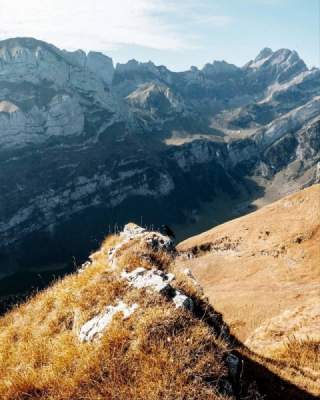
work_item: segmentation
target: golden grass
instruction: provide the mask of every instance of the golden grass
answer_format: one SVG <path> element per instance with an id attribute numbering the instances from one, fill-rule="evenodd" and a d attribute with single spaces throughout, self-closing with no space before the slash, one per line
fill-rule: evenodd
<path id="1" fill-rule="evenodd" d="M 134 239 L 125 244 L 117 253 L 117 268 L 121 270 L 125 270 L 129 272 L 139 267 L 143 267 L 146 269 L 150 269 L 154 268 L 165 271 L 169 270 L 171 264 L 173 260 L 173 256 L 168 252 L 154 249 L 152 252 L 145 242 L 138 239 Z"/>
<path id="2" fill-rule="evenodd" d="M 320 397 L 320 343 L 310 338 L 299 339 L 291 336 L 284 344 L 269 355 L 270 359 L 276 361 L 271 368 L 279 374 L 283 378 L 291 381 L 293 380 L 302 388 Z M 268 360 L 267 365 L 272 364 L 272 362 Z"/>
<path id="3" fill-rule="evenodd" d="M 221 377 L 228 373 L 222 360 L 226 347 L 221 340 L 214 335 L 210 327 L 187 311 L 175 309 L 173 305 L 162 296 L 139 291 L 128 287 L 120 278 L 116 271 L 108 269 L 106 253 L 109 247 L 115 245 L 120 238 L 113 236 L 104 241 L 101 251 L 94 253 L 92 265 L 79 274 L 75 273 L 57 282 L 49 288 L 35 296 L 0 319 L 0 400 L 13 400 L 41 399 L 46 400 L 155 399 L 203 399 L 214 400 L 228 397 L 218 394 L 216 387 Z M 118 299 L 123 299 L 128 305 L 138 301 L 140 308 L 125 322 L 120 316 L 115 317 L 102 338 L 92 343 L 80 343 L 77 334 L 82 324 L 102 311 L 108 305 L 116 303 Z M 139 247 L 137 243 L 131 243 L 127 250 L 131 254 L 120 254 L 121 264 L 134 268 L 137 257 L 147 250 Z M 160 252 L 147 259 L 150 268 L 155 259 L 157 267 L 168 268 L 169 258 Z M 195 297 L 194 288 L 190 288 Z"/>
<path id="4" fill-rule="evenodd" d="M 319 287 L 320 273 L 319 265 L 320 255 L 320 185 L 317 184 L 245 216 L 226 223 L 185 241 L 178 245 L 179 252 L 194 252 L 194 256 L 187 264 L 203 287 L 213 307 L 221 312 L 233 335 L 241 342 L 246 343 L 251 351 L 260 355 L 254 359 L 284 379 L 312 394 L 320 397 L 319 344 L 319 312 L 307 313 L 303 318 L 302 307 L 309 305 L 318 306 L 320 293 Z M 260 337 L 255 336 L 256 330 L 264 326 L 267 332 Z M 186 257 L 176 258 L 176 265 L 185 266 Z M 301 336 L 299 332 L 300 328 L 306 338 L 301 340 L 291 338 Z M 281 317 L 291 310 L 297 310 L 296 314 L 290 312 L 286 320 Z M 226 243 L 226 247 L 218 247 L 219 243 Z M 274 326 L 274 318 L 279 318 L 278 323 Z M 256 357 L 248 352 L 248 357 Z M 269 350 L 278 347 L 274 352 Z"/>

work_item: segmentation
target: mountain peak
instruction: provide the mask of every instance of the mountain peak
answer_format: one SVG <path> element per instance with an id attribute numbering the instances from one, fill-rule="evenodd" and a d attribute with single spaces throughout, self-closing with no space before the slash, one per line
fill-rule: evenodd
<path id="1" fill-rule="evenodd" d="M 268 57 L 272 55 L 273 53 L 272 49 L 267 47 L 266 47 L 262 49 L 257 56 L 254 61 L 259 61 Z"/>
<path id="2" fill-rule="evenodd" d="M 156 65 L 151 61 L 145 62 L 140 62 L 135 59 L 131 59 L 126 63 L 117 63 L 116 67 L 116 71 L 121 73 L 125 72 L 143 70 L 156 71 L 157 69 Z"/>
<path id="3" fill-rule="evenodd" d="M 128 102 L 132 105 L 144 108 L 154 112 L 156 110 L 160 111 L 163 113 L 168 113 L 172 111 L 181 111 L 183 107 L 183 102 L 181 98 L 173 93 L 171 89 L 167 86 L 162 83 L 151 82 L 144 85 L 139 86 L 135 91 L 129 94 L 126 98 Z"/>
<path id="4" fill-rule="evenodd" d="M 274 51 L 269 48 L 263 48 L 256 58 L 245 65 L 244 68 L 255 73 L 262 74 L 270 83 L 273 81 L 284 82 L 292 79 L 301 73 L 309 70 L 303 60 L 301 59 L 296 51 L 284 48 Z"/>
<path id="5" fill-rule="evenodd" d="M 300 63 L 305 64 L 298 54 L 297 51 L 284 48 L 279 49 L 275 51 L 267 47 L 262 49 L 254 60 L 249 62 L 250 63 L 246 64 L 252 68 L 262 67 L 265 63 L 270 64 L 268 63 L 275 64 L 282 64 L 284 63 L 289 64 Z"/>
<path id="6" fill-rule="evenodd" d="M 224 60 L 216 60 L 212 62 L 214 63 L 208 63 L 203 67 L 202 72 L 208 75 L 212 75 L 231 74 L 239 70 L 240 69 L 236 66 L 227 62 Z"/>
<path id="7" fill-rule="evenodd" d="M 18 45 L 25 47 L 34 48 L 40 45 L 45 46 L 56 47 L 52 45 L 45 42 L 32 37 L 13 37 L 15 38 L 11 38 L 5 39 L 0 41 L 0 47 L 12 47 Z"/>
<path id="8" fill-rule="evenodd" d="M 82 68 L 89 71 L 104 82 L 105 84 L 110 85 L 113 77 L 114 69 L 113 62 L 111 58 L 99 52 L 91 51 L 87 54 L 81 49 L 74 51 L 61 50 L 53 45 L 37 39 L 26 37 L 18 37 L 0 41 L 0 57 L 6 64 L 10 64 L 11 71 L 15 69 L 22 69 L 24 72 L 29 71 L 30 76 L 30 66 L 32 66 L 35 75 L 34 80 L 38 79 L 39 76 L 46 77 L 47 80 L 52 80 L 57 81 L 57 77 L 53 67 L 55 64 L 57 69 L 60 69 L 58 65 L 61 62 L 73 67 Z M 49 73 L 50 79 L 47 78 Z M 18 64 L 15 63 L 19 60 Z"/>
<path id="9" fill-rule="evenodd" d="M 297 62 L 301 62 L 304 64 L 303 60 L 300 58 L 298 53 L 297 52 L 297 51 L 284 48 L 283 48 L 276 51 L 272 54 L 272 59 L 278 62 L 288 62 L 292 64 Z"/>
<path id="10" fill-rule="evenodd" d="M 29 37 L 18 37 L 14 38 L 11 38 L 0 41 L 0 58 L 8 59 L 12 58 L 14 59 L 23 57 L 27 54 L 39 54 L 39 49 L 44 49 L 55 54 L 57 56 L 63 56 L 63 51 L 62 51 L 53 45 L 37 39 Z"/>

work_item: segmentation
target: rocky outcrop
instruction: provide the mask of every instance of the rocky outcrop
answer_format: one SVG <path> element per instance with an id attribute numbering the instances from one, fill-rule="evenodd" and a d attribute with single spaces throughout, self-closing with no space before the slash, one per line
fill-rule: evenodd
<path id="1" fill-rule="evenodd" d="M 250 61 L 245 67 L 256 79 L 262 78 L 263 81 L 269 84 L 275 81 L 281 83 L 287 81 L 302 72 L 307 71 L 307 67 L 296 51 L 291 51 L 287 49 L 280 49 L 274 52 L 268 48 L 264 48 L 259 54 L 254 61 Z"/>
<path id="2" fill-rule="evenodd" d="M 155 269 L 151 270 L 147 270 L 142 267 L 140 267 L 129 273 L 122 271 L 121 277 L 127 281 L 128 281 L 129 285 L 134 287 L 138 289 L 148 289 L 157 293 L 162 294 L 172 300 L 177 308 L 181 307 L 192 310 L 193 308 L 193 303 L 192 299 L 187 296 L 180 291 L 173 288 L 169 283 L 175 279 L 175 277 L 172 273 L 165 273 L 161 271 Z"/>
<path id="3" fill-rule="evenodd" d="M 124 320 L 130 317 L 138 307 L 137 303 L 129 306 L 124 303 L 121 300 L 117 305 L 113 306 L 107 306 L 105 311 L 102 314 L 95 317 L 84 324 L 81 328 L 79 334 L 79 340 L 82 342 L 93 341 L 91 340 L 97 339 L 102 336 L 108 325 L 112 322 L 112 318 L 118 313 L 122 313 Z"/>
<path id="4" fill-rule="evenodd" d="M 139 289 L 146 288 L 161 294 L 169 293 L 171 289 L 170 283 L 175 277 L 171 274 L 165 274 L 164 272 L 155 270 L 147 270 L 141 267 L 129 273 L 125 272 L 122 273 L 121 276 L 124 280 L 128 281 L 129 285 Z"/>
<path id="5" fill-rule="evenodd" d="M 157 400 L 168 398 L 196 397 L 200 399 L 224 399 L 255 400 L 261 397 L 253 375 L 242 376 L 243 362 L 241 356 L 234 351 L 224 322 L 193 283 L 189 272 L 182 276 L 174 263 L 175 247 L 163 246 L 162 241 L 170 242 L 170 238 L 155 231 L 146 229 L 129 223 L 120 233 L 108 236 L 98 250 L 90 256 L 90 260 L 78 271 L 61 280 L 14 310 L 1 320 L 0 351 L 1 358 L 0 383 L 0 398 L 7 399 L 36 395 L 39 399 L 44 400 L 50 391 L 50 397 L 71 400 L 78 398 L 112 398 L 116 396 L 119 400 L 143 398 Z M 121 251 L 125 257 L 115 270 L 107 256 L 114 245 L 119 249 L 122 244 Z M 132 269 L 132 258 L 136 265 L 142 264 L 146 267 Z M 16 348 L 20 349 L 19 357 L 11 356 Z M 50 370 L 49 376 L 43 377 L 44 368 Z M 149 259 L 149 266 L 145 265 L 145 259 Z M 25 384 L 26 376 L 29 382 L 27 388 Z M 23 381 L 18 380 L 22 374 Z"/>
<path id="6" fill-rule="evenodd" d="M 181 308 L 192 311 L 194 307 L 194 303 L 192 299 L 180 290 L 171 285 L 176 278 L 174 274 L 164 270 L 160 270 L 152 266 L 151 270 L 143 267 L 138 267 L 131 271 L 127 271 L 126 266 L 119 266 L 116 261 L 119 256 L 119 252 L 124 252 L 129 253 L 134 251 L 129 246 L 138 241 L 142 245 L 147 245 L 149 256 L 155 253 L 173 253 L 174 249 L 173 242 L 169 237 L 156 232 L 149 231 L 144 228 L 129 222 L 119 234 L 116 246 L 107 249 L 106 266 L 106 270 L 111 271 L 131 288 L 158 294 L 162 296 L 173 303 L 176 308 Z M 100 338 L 106 331 L 112 320 L 115 315 L 121 313 L 123 320 L 128 318 L 139 308 L 138 304 L 127 305 L 123 300 L 119 300 L 116 305 L 110 305 L 100 314 L 86 322 L 80 329 L 78 334 L 79 340 L 83 342 L 90 341 Z M 82 265 L 77 273 L 82 273 L 93 265 L 97 256 L 104 256 L 103 249 L 90 256 L 90 260 Z M 192 284 L 201 293 L 199 286 L 192 276 Z M 185 275 L 190 278 L 190 273 Z M 144 257 L 148 256 L 144 253 Z"/>

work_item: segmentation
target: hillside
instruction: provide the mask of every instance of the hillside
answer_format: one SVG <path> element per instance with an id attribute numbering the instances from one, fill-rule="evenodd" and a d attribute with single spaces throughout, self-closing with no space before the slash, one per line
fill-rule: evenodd
<path id="1" fill-rule="evenodd" d="M 150 399 L 279 400 L 287 398 L 298 400 L 314 400 L 319 393 L 318 378 L 319 316 L 316 301 L 319 295 L 317 264 L 318 251 L 319 197 L 320 186 L 318 185 L 265 208 L 246 217 L 233 221 L 185 242 L 176 247 L 170 237 L 128 223 L 120 234 L 108 236 L 102 244 L 76 272 L 57 281 L 0 318 L 0 398 L 4 400 L 24 400 L 28 399 L 57 400 Z M 304 260 L 303 269 L 298 262 L 291 264 L 298 258 Z M 287 256 L 290 264 L 278 261 Z M 265 256 L 271 272 L 266 271 Z M 193 277 L 190 266 L 199 280 Z"/>
<path id="2" fill-rule="evenodd" d="M 151 232 L 134 224 L 128 224 L 120 234 L 107 237 L 99 249 L 74 273 L 54 283 L 5 315 L 0 320 L 0 399 L 5 400 L 41 399 L 46 400 L 103 400 L 107 399 L 198 400 L 268 400 L 290 398 L 297 400 L 316 399 L 311 393 L 287 382 L 271 371 L 231 334 L 221 315 L 211 307 L 200 286 L 181 259 L 184 255 L 177 252 L 170 238 L 157 232 Z"/>
<path id="3" fill-rule="evenodd" d="M 229 222 L 182 242 L 178 247 L 179 251 L 193 255 L 187 263 L 202 286 L 213 307 L 222 314 L 232 333 L 251 350 L 265 359 L 264 364 L 286 379 L 315 394 L 320 395 L 319 347 L 320 343 L 320 311 L 319 307 L 320 291 L 320 185 L 315 185 L 309 188 L 282 199 L 248 215 Z M 181 260 L 176 263 L 185 263 L 186 254 Z"/>
<path id="4" fill-rule="evenodd" d="M 260 399 L 254 381 L 242 381 L 241 398 L 239 371 L 241 364 L 240 358 L 233 354 L 230 340 L 220 316 L 212 310 L 202 297 L 200 289 L 190 275 L 172 269 L 172 261 L 175 255 L 175 250 L 171 239 L 156 232 L 149 232 L 133 224 L 128 224 L 120 235 L 108 237 L 99 250 L 75 273 L 54 284 L 0 319 L 0 399 L 5 400 L 46 399 L 56 400 L 143 399 L 206 399 L 218 400 L 234 398 Z"/>
<path id="5" fill-rule="evenodd" d="M 276 50 L 264 49 L 242 68 L 220 60 L 208 63 L 201 69 L 195 68 L 182 72 L 175 72 L 151 62 L 143 63 L 133 60 L 114 66 L 112 59 L 100 53 L 80 51 L 69 52 L 34 38 L 14 38 L 0 41 L 0 236 L 0 279 L 15 273 L 36 273 L 44 270 L 57 271 L 66 269 L 76 259 L 80 264 L 116 224 L 121 226 L 131 220 L 137 223 L 158 226 L 164 223 L 175 225 L 178 239 L 187 238 L 190 226 L 197 227 L 193 234 L 240 215 L 254 208 L 319 181 L 320 121 L 320 72 L 318 68 L 309 69 L 294 50 L 282 49 Z M 213 206 L 208 214 L 201 208 L 205 203 L 224 204 L 223 210 Z M 200 222 L 209 217 L 208 224 Z"/>

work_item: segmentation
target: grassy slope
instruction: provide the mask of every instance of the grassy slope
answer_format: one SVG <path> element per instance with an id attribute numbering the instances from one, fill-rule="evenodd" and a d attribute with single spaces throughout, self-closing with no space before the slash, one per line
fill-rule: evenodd
<path id="1" fill-rule="evenodd" d="M 319 358 L 320 338 L 320 314 L 319 310 L 320 286 L 320 184 L 285 198 L 245 217 L 239 218 L 182 242 L 177 248 L 182 251 L 193 251 L 197 256 L 188 262 L 216 310 L 222 313 L 232 332 L 241 342 L 245 341 L 249 348 L 258 354 L 269 359 L 264 361 L 266 365 L 286 379 L 315 394 L 320 394 L 320 362 Z"/>
<path id="2" fill-rule="evenodd" d="M 15 309 L 0 319 L 0 400 L 45 399 L 75 400 L 80 399 L 92 400 L 107 399 L 228 399 L 216 391 L 217 383 L 228 373 L 223 359 L 227 346 L 213 331 L 203 314 L 201 320 L 185 309 L 176 309 L 171 302 L 161 295 L 130 288 L 119 276 L 119 270 L 111 270 L 106 260 L 108 249 L 119 241 L 119 237 L 109 237 L 98 252 L 93 255 L 93 263 L 81 273 L 70 275 Z M 91 343 L 80 343 L 77 334 L 81 325 L 104 309 L 106 305 L 115 304 L 118 299 L 122 299 L 128 304 L 138 303 L 140 307 L 127 321 L 116 315 L 102 339 Z M 142 248 L 138 242 L 133 241 L 120 253 L 118 262 L 119 268 L 126 266 L 128 270 L 135 268 L 138 260 L 148 269 L 155 265 L 159 268 L 167 269 L 172 255 L 161 252 L 152 253 L 150 249 Z M 175 284 L 195 298 L 200 295 L 187 278 L 177 278 Z M 152 255 L 151 261 L 145 255 Z"/>
<path id="3" fill-rule="evenodd" d="M 295 306 L 304 307 L 305 312 L 310 313 L 312 300 L 318 295 L 318 265 L 316 261 L 319 235 L 319 185 L 267 207 L 255 213 L 223 225 L 180 245 L 181 251 L 197 246 L 195 258 L 186 260 L 183 255 L 152 250 L 139 241 L 133 240 L 119 251 L 116 268 L 112 269 L 107 260 L 108 249 L 119 242 L 119 236 L 107 237 L 100 250 L 92 255 L 92 264 L 82 272 L 73 274 L 55 283 L 0 319 L 0 400 L 49 399 L 53 400 L 152 399 L 228 399 L 217 389 L 229 373 L 224 359 L 230 350 L 230 344 L 225 342 L 214 327 L 219 319 L 191 279 L 181 273 L 181 267 L 192 266 L 213 303 L 222 312 L 237 339 L 246 340 L 252 339 L 255 346 L 263 342 L 261 349 L 267 348 L 265 339 L 272 336 L 267 329 L 257 330 L 264 322 L 272 320 L 275 327 L 279 325 L 278 316 L 289 308 L 294 316 Z M 263 399 L 258 392 L 266 394 L 265 399 L 314 399 L 319 390 L 317 383 L 317 373 L 319 343 L 316 338 L 311 340 L 291 324 L 292 329 L 301 335 L 284 342 L 286 329 L 277 346 L 268 346 L 268 354 L 262 354 L 256 347 L 257 356 L 238 342 L 238 353 L 243 355 L 243 369 L 240 399 Z M 175 273 L 177 278 L 174 285 L 194 299 L 197 306 L 195 312 L 175 308 L 170 301 L 161 295 L 131 288 L 120 277 L 121 269 L 131 270 L 141 265 L 149 269 L 154 267 Z M 140 308 L 126 321 L 117 315 L 102 338 L 92 343 L 80 343 L 77 335 L 82 324 L 105 309 L 106 305 L 115 304 L 121 299 L 128 304 L 138 303 Z M 290 314 L 282 317 L 287 326 L 292 319 Z M 308 314 L 302 320 L 303 326 L 307 326 Z M 286 380 L 293 382 L 298 386 L 289 385 Z M 266 271 L 267 265 L 272 272 Z"/>

